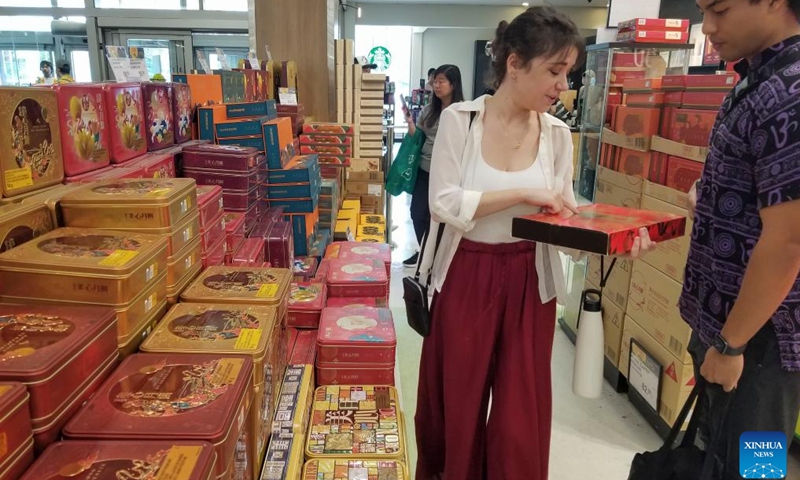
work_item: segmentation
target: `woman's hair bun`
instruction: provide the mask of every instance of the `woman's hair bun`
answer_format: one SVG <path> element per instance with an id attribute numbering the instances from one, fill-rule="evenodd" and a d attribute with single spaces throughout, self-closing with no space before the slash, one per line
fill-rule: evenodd
<path id="1" fill-rule="evenodd" d="M 510 23 L 504 20 L 499 23 L 495 33 L 495 38 L 493 44 L 498 45 L 502 43 L 503 37 Z"/>

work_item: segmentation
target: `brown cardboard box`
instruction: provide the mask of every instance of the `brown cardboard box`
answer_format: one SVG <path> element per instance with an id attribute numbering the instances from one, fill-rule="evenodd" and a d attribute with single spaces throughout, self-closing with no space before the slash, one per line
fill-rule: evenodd
<path id="1" fill-rule="evenodd" d="M 360 107 L 359 110 L 362 117 L 377 117 L 382 118 L 384 113 L 382 106 L 380 108 L 366 107 Z M 363 96 L 363 90 L 362 93 Z"/>
<path id="2" fill-rule="evenodd" d="M 383 98 L 377 99 L 372 99 L 364 97 L 362 93 L 362 98 L 360 104 L 360 108 L 383 108 L 384 104 L 383 102 Z"/>
<path id="3" fill-rule="evenodd" d="M 679 312 L 678 303 L 682 289 L 682 285 L 643 261 L 636 261 L 632 272 L 630 286 L 630 293 L 626 313 L 639 323 L 638 324 L 683 363 L 692 362 L 687 350 L 688 343 L 691 336 L 691 329 L 688 324 L 684 322 Z"/>
<path id="4" fill-rule="evenodd" d="M 346 60 L 345 55 L 345 44 L 344 40 L 340 40 L 336 39 L 335 42 L 335 61 L 336 65 L 344 65 Z"/>
<path id="5" fill-rule="evenodd" d="M 344 85 L 346 89 L 350 90 L 354 90 L 353 75 L 353 69 L 349 66 L 342 66 L 344 73 Z M 337 73 L 338 71 L 338 65 L 337 67 Z"/>
<path id="6" fill-rule="evenodd" d="M 375 142 L 371 141 L 365 142 L 366 141 L 362 141 L 358 144 L 361 149 L 372 150 L 376 149 L 380 149 L 384 146 L 382 141 Z"/>
<path id="7" fill-rule="evenodd" d="M 350 167 L 347 170 L 347 172 L 376 172 L 380 171 L 380 163 L 374 159 L 352 158 Z"/>
<path id="8" fill-rule="evenodd" d="M 606 358 L 616 367 L 619 369 L 621 345 L 624 327 L 625 315 L 623 310 L 618 307 L 608 298 L 604 295 L 602 300 L 605 353 Z"/>
<path id="9" fill-rule="evenodd" d="M 337 89 L 345 89 L 347 85 L 346 82 L 345 73 L 346 67 L 343 65 L 336 65 L 336 83 L 335 85 Z"/>
<path id="10" fill-rule="evenodd" d="M 598 180 L 601 180 L 636 193 L 642 193 L 644 185 L 644 181 L 641 177 L 636 177 L 623 174 L 604 167 L 599 167 L 597 175 Z"/>
<path id="11" fill-rule="evenodd" d="M 618 259 L 609 277 L 604 290 L 604 296 L 610 300 L 621 309 L 625 311 L 628 305 L 628 299 L 630 287 L 631 276 L 633 268 L 633 261 L 629 260 Z M 600 256 L 592 254 L 588 258 L 586 275 L 587 281 L 595 285 L 600 285 L 601 265 Z M 613 259 L 606 258 L 604 264 L 605 269 L 607 273 Z"/>
<path id="12" fill-rule="evenodd" d="M 360 110 L 358 114 L 360 117 L 360 125 L 382 125 L 383 121 L 382 116 L 363 116 Z"/>
<path id="13" fill-rule="evenodd" d="M 684 210 L 688 210 L 689 201 L 687 193 L 672 189 L 663 185 L 648 181 L 644 183 L 643 194 L 649 196 L 680 208 Z"/>
<path id="14" fill-rule="evenodd" d="M 345 105 L 345 94 L 343 88 L 336 88 L 336 105 L 337 115 L 340 111 L 343 115 L 346 110 Z M 344 123 L 342 120 L 336 123 Z"/>
<path id="15" fill-rule="evenodd" d="M 693 363 L 684 364 L 661 345 L 634 320 L 630 316 L 626 316 L 624 323 L 624 330 L 622 338 L 620 360 L 620 371 L 627 379 L 630 361 L 630 347 L 631 339 L 636 339 L 639 344 L 662 365 L 663 369 L 661 380 L 659 415 L 669 425 L 674 424 L 677 416 L 687 399 L 695 383 Z"/>
<path id="16" fill-rule="evenodd" d="M 361 93 L 361 99 L 364 99 L 379 100 L 383 101 L 384 97 L 384 96 L 383 92 L 379 91 L 366 91 Z"/>
<path id="17" fill-rule="evenodd" d="M 384 176 L 383 172 L 374 170 L 363 170 L 357 171 L 353 169 L 347 169 L 347 182 L 367 182 L 372 183 L 379 184 L 383 182 Z M 363 192 L 353 192 L 361 194 Z"/>
<path id="18" fill-rule="evenodd" d="M 651 252 L 642 259 L 647 263 L 681 284 L 684 278 L 684 271 L 687 259 L 690 241 L 690 236 L 688 233 L 686 236 L 658 244 L 655 251 Z M 644 196 L 642 202 L 642 209 L 688 216 L 687 210 L 650 196 Z M 687 232 L 691 232 L 693 224 L 692 219 L 687 219 Z"/>
<path id="19" fill-rule="evenodd" d="M 599 203 L 628 208 L 640 209 L 641 205 L 642 193 L 637 193 L 632 191 L 607 182 L 603 180 L 598 180 L 595 201 Z"/>
<path id="20" fill-rule="evenodd" d="M 361 90 L 362 81 L 363 69 L 361 65 L 355 64 L 357 65 L 352 65 L 353 85 L 356 90 Z"/>
<path id="21" fill-rule="evenodd" d="M 345 65 L 350 65 L 354 64 L 355 60 L 354 49 L 354 39 L 345 39 L 344 50 Z"/>

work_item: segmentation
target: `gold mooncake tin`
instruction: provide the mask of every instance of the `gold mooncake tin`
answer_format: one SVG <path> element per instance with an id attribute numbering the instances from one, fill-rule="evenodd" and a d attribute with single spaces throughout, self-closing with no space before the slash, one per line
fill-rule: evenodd
<path id="1" fill-rule="evenodd" d="M 176 224 L 192 212 L 197 211 L 196 184 L 193 179 L 183 178 L 172 178 L 168 179 L 116 179 L 93 183 L 66 195 L 61 202 L 65 223 L 71 227 L 140 229 L 147 228 L 168 228 Z"/>
<path id="2" fill-rule="evenodd" d="M 6 251 L 30 241 L 55 229 L 55 225 L 48 209 L 43 205 L 25 205 L 15 204 L 0 207 L 0 252 Z"/>
<path id="3" fill-rule="evenodd" d="M 168 240 L 168 257 L 181 254 L 182 249 L 194 240 L 201 237 L 200 221 L 199 212 L 193 209 L 190 214 L 172 227 L 158 228 L 112 228 L 113 230 L 131 232 L 152 235 L 159 235 L 166 236 Z"/>
<path id="4" fill-rule="evenodd" d="M 170 306 L 178 303 L 181 294 L 203 269 L 202 262 L 198 262 L 188 271 L 176 286 L 167 288 L 167 300 Z"/>
<path id="5" fill-rule="evenodd" d="M 186 274 L 196 265 L 201 263 L 202 247 L 201 240 L 198 236 L 188 244 L 176 255 L 168 258 L 167 271 L 167 289 L 172 290 L 176 289 L 184 279 Z"/>
<path id="6" fill-rule="evenodd" d="M 181 295 L 181 301 L 195 303 L 223 303 L 253 305 L 264 305 L 277 307 L 278 318 L 282 319 L 288 309 L 288 300 L 292 275 L 289 269 L 281 269 L 246 267 L 212 266 L 205 270 Z"/>
<path id="7" fill-rule="evenodd" d="M 62 198 L 67 194 L 75 190 L 84 186 L 80 184 L 70 184 L 66 185 L 55 186 L 42 191 L 34 192 L 30 194 L 22 195 L 21 204 L 26 205 L 42 204 L 49 208 L 55 227 L 65 227 L 60 204 Z"/>
<path id="8" fill-rule="evenodd" d="M 167 242 L 164 237 L 125 232 L 72 228 L 62 228 L 53 231 L 21 246 L 0 254 L 0 296 L 92 303 L 111 306 L 125 306 L 152 284 L 167 267 Z"/>
<path id="9" fill-rule="evenodd" d="M 151 316 L 154 309 L 166 300 L 167 291 L 166 286 L 166 272 L 163 272 L 155 282 L 148 288 L 144 290 L 131 302 L 122 306 L 112 306 L 116 313 L 117 323 L 117 335 L 118 343 L 123 344 L 129 341 L 132 336 L 138 332 Z M 82 306 L 96 306 L 96 303 L 75 302 L 19 297 L 13 297 L 3 296 L 4 302 L 34 305 L 59 305 Z"/>
<path id="10" fill-rule="evenodd" d="M 10 87 L 0 87 L 0 138 L 0 171 L 2 179 L 0 187 L 4 197 L 11 197 L 60 183 L 64 177 L 64 169 L 60 128 L 56 92 L 48 88 Z"/>
<path id="11" fill-rule="evenodd" d="M 118 344 L 120 358 L 121 360 L 130 355 L 138 352 L 141 344 L 153 331 L 167 310 L 168 306 L 167 300 L 165 299 L 155 306 L 155 307 L 144 321 L 139 329 L 130 336 L 126 342 Z"/>

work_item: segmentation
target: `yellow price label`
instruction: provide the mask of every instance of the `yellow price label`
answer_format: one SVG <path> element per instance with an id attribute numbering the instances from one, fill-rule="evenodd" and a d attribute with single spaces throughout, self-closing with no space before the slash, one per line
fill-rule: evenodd
<path id="1" fill-rule="evenodd" d="M 99 265 L 103 266 L 120 267 L 125 265 L 135 258 L 140 252 L 135 251 L 125 250 L 116 250 L 111 254 L 99 263 Z"/>
<path id="2" fill-rule="evenodd" d="M 242 329 L 234 348 L 236 350 L 252 350 L 258 348 L 259 343 L 262 336 L 262 330 L 258 329 Z"/>
<path id="3" fill-rule="evenodd" d="M 173 446 L 168 453 L 162 462 L 156 475 L 155 480 L 190 480 L 199 459 L 202 450 L 202 446 Z"/>
<path id="4" fill-rule="evenodd" d="M 31 168 L 27 166 L 19 169 L 7 170 L 5 173 L 5 180 L 6 190 L 10 191 L 32 186 L 34 185 L 33 177 Z"/>
<path id="5" fill-rule="evenodd" d="M 263 284 L 260 288 L 256 295 L 257 298 L 272 298 L 276 296 L 279 288 L 277 284 Z"/>
<path id="6" fill-rule="evenodd" d="M 243 366 L 244 360 L 240 358 L 226 358 L 220 360 L 212 376 L 212 383 L 216 385 L 231 385 L 235 383 Z"/>

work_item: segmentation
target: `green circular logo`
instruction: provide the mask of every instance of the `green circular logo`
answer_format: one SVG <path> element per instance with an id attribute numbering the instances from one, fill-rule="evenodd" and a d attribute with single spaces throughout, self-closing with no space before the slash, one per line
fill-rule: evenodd
<path id="1" fill-rule="evenodd" d="M 380 46 L 376 46 L 371 49 L 367 57 L 370 64 L 373 64 L 377 65 L 376 70 L 380 72 L 386 71 L 390 67 L 392 60 L 392 55 L 388 48 Z"/>

